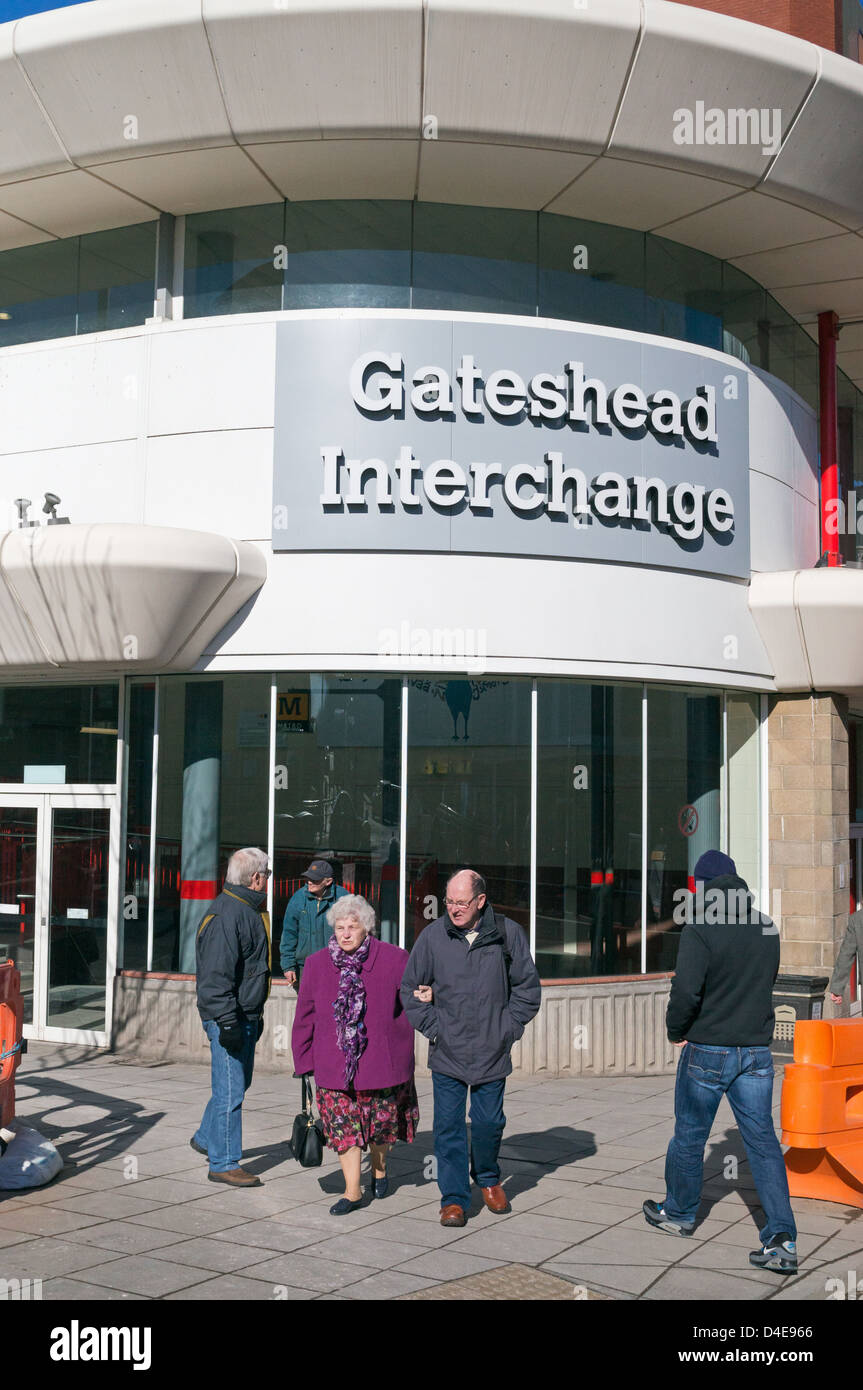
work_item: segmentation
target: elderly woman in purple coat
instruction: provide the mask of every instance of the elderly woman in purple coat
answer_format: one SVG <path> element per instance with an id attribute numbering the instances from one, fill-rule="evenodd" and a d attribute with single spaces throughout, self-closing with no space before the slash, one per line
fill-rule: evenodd
<path id="1" fill-rule="evenodd" d="M 383 1198 L 387 1192 L 386 1160 L 389 1147 L 399 1139 L 413 1142 L 419 1116 L 414 1077 L 414 1031 L 402 1010 L 399 989 L 409 953 L 374 936 L 375 916 L 372 906 L 361 896 L 349 895 L 336 900 L 325 916 L 334 933 L 325 948 L 307 957 L 301 979 L 292 1036 L 295 1071 L 300 1075 L 314 1073 L 318 1106 L 327 1145 L 337 1152 L 345 1180 L 345 1195 L 330 1210 L 333 1215 L 344 1215 L 360 1207 L 362 1151 L 371 1150 L 373 1198 Z"/>

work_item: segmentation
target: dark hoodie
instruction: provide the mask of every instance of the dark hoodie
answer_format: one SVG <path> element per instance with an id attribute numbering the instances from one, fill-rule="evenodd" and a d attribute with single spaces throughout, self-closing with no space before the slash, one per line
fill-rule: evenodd
<path id="1" fill-rule="evenodd" d="M 693 920 L 683 927 L 666 1018 L 667 1033 L 671 1042 L 689 1041 L 714 1046 L 767 1046 L 772 1039 L 774 1023 L 772 990 L 778 972 L 780 952 L 779 932 L 770 918 L 756 910 L 754 900 L 744 880 L 733 874 L 713 879 L 691 903 Z"/>

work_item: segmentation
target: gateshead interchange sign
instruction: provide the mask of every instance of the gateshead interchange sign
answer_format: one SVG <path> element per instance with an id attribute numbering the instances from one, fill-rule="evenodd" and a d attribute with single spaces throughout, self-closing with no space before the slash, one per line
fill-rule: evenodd
<path id="1" fill-rule="evenodd" d="M 477 320 L 336 317 L 282 322 L 277 327 L 273 545 L 276 550 L 419 550 L 532 555 L 596 559 L 691 569 L 748 578 L 748 375 L 736 360 L 618 335 Z"/>

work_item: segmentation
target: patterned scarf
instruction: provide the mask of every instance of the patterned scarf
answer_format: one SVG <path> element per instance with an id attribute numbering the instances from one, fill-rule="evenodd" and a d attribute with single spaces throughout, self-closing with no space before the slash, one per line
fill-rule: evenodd
<path id="1" fill-rule="evenodd" d="M 328 942 L 328 948 L 334 963 L 340 971 L 339 989 L 333 1008 L 337 1029 L 337 1046 L 345 1054 L 346 1064 L 345 1072 L 346 1086 L 351 1087 L 357 1070 L 360 1058 L 367 1046 L 368 1040 L 363 1018 L 366 1004 L 366 994 L 362 976 L 362 968 L 369 955 L 372 937 L 368 936 L 356 951 L 349 953 L 341 950 L 334 934 Z"/>

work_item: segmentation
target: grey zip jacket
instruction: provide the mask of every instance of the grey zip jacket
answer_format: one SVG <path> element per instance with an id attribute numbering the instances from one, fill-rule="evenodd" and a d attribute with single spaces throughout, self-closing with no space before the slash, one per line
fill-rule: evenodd
<path id="1" fill-rule="evenodd" d="M 446 913 L 423 930 L 410 955 L 400 990 L 403 1009 L 414 1028 L 430 1040 L 429 1069 L 473 1085 L 503 1078 L 512 1072 L 510 1050 L 539 1009 L 541 998 L 540 980 L 522 927 L 485 905 L 472 946 L 467 943 L 465 931 L 455 927 Z M 433 1002 L 425 1005 L 414 997 L 413 990 L 423 984 L 432 986 Z"/>
<path id="2" fill-rule="evenodd" d="M 829 987 L 830 992 L 840 994 L 848 987 L 851 967 L 856 954 L 858 958 L 858 973 L 863 966 L 863 912 L 856 912 L 850 915 L 848 927 L 837 957 Z"/>

